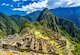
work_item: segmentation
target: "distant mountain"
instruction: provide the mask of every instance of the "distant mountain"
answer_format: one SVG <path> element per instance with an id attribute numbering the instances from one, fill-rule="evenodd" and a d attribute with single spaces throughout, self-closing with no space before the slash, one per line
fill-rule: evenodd
<path id="1" fill-rule="evenodd" d="M 65 18 L 73 22 L 79 27 L 80 27 L 80 7 L 75 7 L 71 8 L 61 8 L 53 9 L 49 10 L 51 11 L 51 13 L 60 18 Z M 38 15 L 39 16 L 41 11 L 37 11 L 32 13 L 28 15 L 27 16 L 31 19 L 33 19 L 33 22 L 37 17 L 38 19 Z M 34 15 L 35 14 L 37 15 Z"/>
<path id="2" fill-rule="evenodd" d="M 37 20 L 38 16 L 39 16 L 41 11 L 36 11 L 34 12 L 29 14 L 23 17 L 30 19 L 28 20 L 32 22 L 36 20 Z"/>
<path id="3" fill-rule="evenodd" d="M 64 18 L 68 19 L 73 22 L 79 27 L 80 27 L 80 7 L 75 7 L 71 8 L 59 8 L 50 10 L 54 15 L 59 17 L 60 18 Z"/>

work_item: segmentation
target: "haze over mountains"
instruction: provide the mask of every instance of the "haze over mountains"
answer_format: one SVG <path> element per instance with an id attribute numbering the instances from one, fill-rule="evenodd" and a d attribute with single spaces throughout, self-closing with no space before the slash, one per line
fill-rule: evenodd
<path id="1" fill-rule="evenodd" d="M 59 18 L 56 16 L 46 8 L 42 11 L 39 12 L 41 13 L 36 12 L 38 13 L 33 12 L 35 13 L 29 14 L 31 16 L 23 16 L 15 15 L 9 16 L 5 14 L 1 13 L 0 14 L 0 39 L 1 37 L 0 42 L 0 52 L 1 50 L 0 54 L 1 54 L 5 55 L 3 54 L 6 53 L 6 55 L 8 54 L 12 54 L 15 55 L 13 54 L 24 55 L 26 54 L 31 55 L 46 55 L 44 54 L 49 55 L 80 55 L 80 30 L 74 23 L 69 20 L 62 18 L 59 17 Z M 37 16 L 38 14 L 38 18 Z M 35 18 L 36 16 L 36 20 Z"/>

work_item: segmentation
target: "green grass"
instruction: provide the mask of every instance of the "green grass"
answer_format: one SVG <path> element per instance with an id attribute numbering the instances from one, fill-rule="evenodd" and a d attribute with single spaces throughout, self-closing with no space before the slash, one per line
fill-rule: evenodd
<path id="1" fill-rule="evenodd" d="M 71 51 L 75 54 L 73 55 L 80 55 L 80 44 L 76 43 L 75 42 L 74 47 L 75 47 L 73 51 Z"/>

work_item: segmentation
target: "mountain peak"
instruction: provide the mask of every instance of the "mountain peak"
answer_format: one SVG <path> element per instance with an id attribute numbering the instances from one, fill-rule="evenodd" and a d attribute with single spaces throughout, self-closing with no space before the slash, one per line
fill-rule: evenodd
<path id="1" fill-rule="evenodd" d="M 46 8 L 44 9 L 43 10 L 40 14 L 37 20 L 38 21 L 40 21 L 44 19 L 47 19 L 49 17 L 45 17 L 50 15 L 51 18 L 51 14 L 52 15 L 48 9 L 49 8 Z M 44 17 L 46 18 L 43 18 Z"/>
<path id="2" fill-rule="evenodd" d="M 40 14 L 39 18 L 36 20 L 42 24 L 40 25 L 46 26 L 44 27 L 50 28 L 55 31 L 58 32 L 57 25 L 56 23 L 59 23 L 57 21 L 59 20 L 53 15 L 52 14 L 46 7 Z"/>
<path id="3" fill-rule="evenodd" d="M 48 8 L 44 8 L 46 9 L 43 9 L 43 13 L 45 11 L 49 11 Z"/>
<path id="4" fill-rule="evenodd" d="M 44 10 L 40 13 L 42 14 L 46 14 L 47 15 L 52 13 L 47 9 L 49 8 L 45 8 L 46 9 L 42 9 Z"/>

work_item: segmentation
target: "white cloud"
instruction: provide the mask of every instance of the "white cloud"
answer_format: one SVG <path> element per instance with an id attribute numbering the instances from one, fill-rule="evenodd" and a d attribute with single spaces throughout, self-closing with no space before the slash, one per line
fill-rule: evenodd
<path id="1" fill-rule="evenodd" d="M 13 5 L 10 6 L 13 7 Z"/>
<path id="2" fill-rule="evenodd" d="M 1 6 L 9 6 L 9 4 L 3 3 L 2 2 Z"/>
<path id="3" fill-rule="evenodd" d="M 12 7 L 14 6 L 6 3 L 2 3 L 1 6 L 8 6 Z"/>
<path id="4" fill-rule="evenodd" d="M 37 0 L 30 0 L 34 2 L 34 1 L 37 1 Z M 38 1 L 39 1 L 39 0 Z"/>
<path id="5" fill-rule="evenodd" d="M 13 0 L 11 1 L 16 2 L 23 1 L 24 2 L 29 0 Z"/>
<path id="6" fill-rule="evenodd" d="M 73 7 L 80 6 L 80 0 L 51 0 L 49 1 L 48 2 L 48 6 L 46 6 L 50 9 L 61 7 Z"/>
<path id="7" fill-rule="evenodd" d="M 24 1 L 28 1 L 26 0 L 21 0 Z"/>
<path id="8" fill-rule="evenodd" d="M 43 8 L 47 7 L 48 0 L 43 0 L 45 1 L 37 2 L 38 3 L 35 2 L 31 4 L 32 3 L 28 4 L 30 5 L 22 6 L 22 8 L 15 8 L 12 10 L 17 10 L 22 11 L 31 12 L 43 9 Z"/>
<path id="9" fill-rule="evenodd" d="M 47 7 L 49 9 L 54 9 L 60 7 L 73 7 L 80 6 L 80 0 L 37 0 L 40 2 L 35 2 L 31 4 L 31 3 L 28 5 L 23 6 L 20 8 L 16 8 L 12 9 L 15 10 L 24 11 L 28 13 L 39 10 L 43 10 L 42 9 Z M 34 1 L 36 0 L 31 0 Z M 28 1 L 29 0 L 27 0 L 27 1 Z"/>
<path id="10" fill-rule="evenodd" d="M 30 1 L 34 1 L 36 0 L 32 0 Z"/>
<path id="11" fill-rule="evenodd" d="M 19 0 L 11 0 L 14 2 L 21 1 Z"/>

